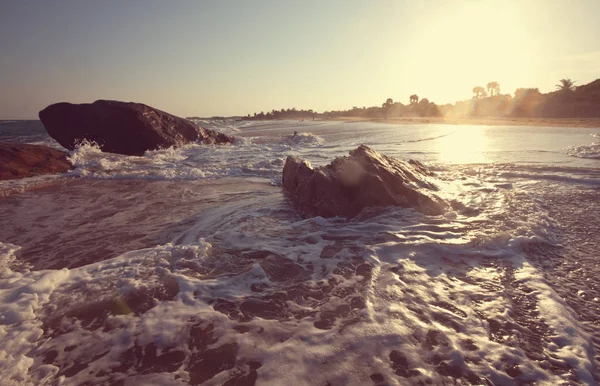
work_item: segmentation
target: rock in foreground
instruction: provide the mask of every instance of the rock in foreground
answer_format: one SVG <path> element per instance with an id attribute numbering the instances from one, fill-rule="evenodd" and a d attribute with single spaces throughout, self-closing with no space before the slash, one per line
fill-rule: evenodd
<path id="1" fill-rule="evenodd" d="M 76 144 L 84 140 L 96 142 L 104 152 L 108 152 L 129 155 L 143 155 L 145 151 L 182 145 L 192 141 L 198 141 L 209 144 L 231 143 L 234 138 L 215 131 L 202 128 L 189 121 L 140 103 L 99 100 L 90 104 L 59 103 L 51 105 L 39 112 L 39 116 L 50 136 L 67 149 L 73 150 Z"/>
<path id="2" fill-rule="evenodd" d="M 67 159 L 67 154 L 58 150 L 45 146 L 25 144 L 7 143 L 0 143 L 0 180 L 6 180 L 30 177 L 43 174 L 48 174 L 63 173 L 74 168 Z"/>
<path id="3" fill-rule="evenodd" d="M 423 164 L 412 160 L 407 162 L 391 158 L 376 152 L 365 145 L 361 145 L 357 149 L 350 152 L 350 156 L 336 158 L 331 164 L 313 169 L 307 161 L 294 156 L 288 156 L 283 171 L 283 188 L 295 206 L 305 215 L 312 216 L 333 217 L 337 216 L 354 217 L 365 207 L 374 207 L 397 206 L 414 208 L 426 214 L 441 214 L 447 204 L 433 193 L 438 188 L 426 181 L 432 174 Z"/>

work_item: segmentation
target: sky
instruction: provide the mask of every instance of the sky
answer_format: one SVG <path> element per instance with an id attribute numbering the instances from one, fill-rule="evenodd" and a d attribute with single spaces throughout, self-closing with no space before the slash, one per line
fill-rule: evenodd
<path id="1" fill-rule="evenodd" d="M 82 103 L 105 99 L 141 102 L 179 116 L 232 116 L 284 108 L 310 109 L 325 111 L 380 105 L 388 98 L 407 104 L 410 95 L 415 94 L 440 104 L 471 98 L 473 87 L 497 80 L 503 93 L 513 94 L 517 87 L 537 87 L 543 92 L 552 91 L 559 79 L 571 78 L 581 85 L 600 77 L 600 0 L 314 0 L 292 1 L 268 0 L 172 0 L 74 0 L 0 0 L 0 119 L 36 119 L 39 110 L 55 102 Z"/>

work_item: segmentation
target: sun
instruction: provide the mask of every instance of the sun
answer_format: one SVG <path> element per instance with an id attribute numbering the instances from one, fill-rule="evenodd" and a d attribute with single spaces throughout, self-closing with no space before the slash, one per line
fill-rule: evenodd
<path id="1" fill-rule="evenodd" d="M 425 32 L 421 33 L 412 45 L 413 65 L 419 79 L 425 79 L 430 89 L 463 90 L 461 95 L 467 94 L 475 86 L 485 86 L 487 82 L 498 81 L 501 85 L 512 86 L 505 92 L 512 93 L 512 87 L 528 80 L 534 70 L 535 48 L 531 46 L 530 40 L 525 38 L 527 33 L 517 5 L 504 4 L 500 8 L 498 2 L 490 2 L 484 1 L 470 2 L 450 2 L 434 16 L 424 18 L 422 27 Z"/>

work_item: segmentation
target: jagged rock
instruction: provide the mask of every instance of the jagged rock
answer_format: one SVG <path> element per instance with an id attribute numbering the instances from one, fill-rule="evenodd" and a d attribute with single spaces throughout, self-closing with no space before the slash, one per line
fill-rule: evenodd
<path id="1" fill-rule="evenodd" d="M 374 207 L 397 206 L 414 208 L 426 214 L 441 214 L 448 205 L 433 193 L 438 188 L 426 180 L 434 174 L 420 162 L 411 160 L 407 162 L 391 158 L 376 152 L 365 145 L 361 145 L 357 149 L 350 152 L 350 156 L 336 158 L 331 164 L 313 169 L 309 162 L 295 156 L 288 156 L 284 166 L 282 180 L 284 190 L 296 207 L 305 215 L 312 216 L 333 217 L 338 216 L 353 217 L 366 207 Z"/>
<path id="2" fill-rule="evenodd" d="M 49 135 L 64 147 L 71 150 L 82 140 L 92 141 L 97 143 L 103 151 L 128 155 L 143 155 L 145 151 L 182 145 L 192 141 L 198 141 L 209 144 L 231 143 L 235 138 L 212 130 L 202 128 L 187 120 L 180 118 L 146 105 L 139 103 L 104 100 L 99 100 L 90 104 L 57 103 L 49 106 L 39 112 L 39 116 Z"/>
<path id="3" fill-rule="evenodd" d="M 73 168 L 72 164 L 67 160 L 67 154 L 58 150 L 45 146 L 38 145 L 11 143 L 0 143 L 0 180 L 5 180 L 22 178 L 45 174 L 63 173 Z"/>

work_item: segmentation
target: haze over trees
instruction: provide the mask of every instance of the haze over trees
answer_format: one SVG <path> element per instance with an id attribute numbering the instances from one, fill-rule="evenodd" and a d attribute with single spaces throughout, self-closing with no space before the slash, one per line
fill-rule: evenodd
<path id="1" fill-rule="evenodd" d="M 489 97 L 481 86 L 473 87 L 473 99 L 457 102 L 453 105 L 446 105 L 441 108 L 443 116 L 460 117 L 520 117 L 543 118 L 583 118 L 600 117 L 600 79 L 583 86 L 576 87 L 575 82 L 570 79 L 561 79 L 556 86 L 557 90 L 544 94 L 540 92 L 538 88 L 519 88 L 515 90 L 514 95 L 506 94 L 500 94 L 500 85 L 496 82 L 488 82 Z"/>
<path id="2" fill-rule="evenodd" d="M 487 96 L 486 92 L 484 88 L 480 86 L 474 86 L 472 90 L 474 99 L 479 99 L 483 97 Z"/>
<path id="3" fill-rule="evenodd" d="M 500 93 L 500 84 L 495 81 L 487 82 L 486 89 L 480 85 L 472 88 L 473 95 L 471 99 L 439 106 L 425 98 L 419 99 L 417 94 L 410 95 L 408 106 L 395 101 L 391 98 L 387 98 L 380 106 L 363 107 L 353 106 L 350 110 L 327 111 L 319 113 L 312 110 L 284 109 L 250 114 L 242 119 L 258 120 L 281 119 L 302 119 L 348 117 L 355 117 L 373 119 L 384 119 L 400 117 L 459 117 L 463 118 L 476 117 L 520 117 L 543 118 L 583 118 L 600 117 L 600 79 L 581 86 L 575 86 L 575 82 L 570 79 L 561 79 L 556 86 L 557 90 L 544 94 L 540 92 L 538 88 L 519 88 L 515 90 L 514 95 Z"/>
<path id="4" fill-rule="evenodd" d="M 498 82 L 495 81 L 487 83 L 487 91 L 490 96 L 499 95 L 500 91 L 500 86 Z"/>
<path id="5" fill-rule="evenodd" d="M 392 98 L 388 98 L 382 105 L 382 107 L 384 111 L 386 119 L 387 119 L 390 108 L 392 107 L 394 103 Z"/>

